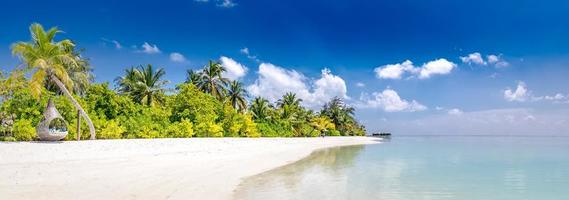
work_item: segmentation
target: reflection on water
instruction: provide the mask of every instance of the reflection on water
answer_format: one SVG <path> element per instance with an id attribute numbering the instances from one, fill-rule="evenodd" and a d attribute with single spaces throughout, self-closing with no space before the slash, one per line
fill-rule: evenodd
<path id="1" fill-rule="evenodd" d="M 397 137 L 389 142 L 375 145 L 334 148 L 317 152 L 304 160 L 246 179 L 235 192 L 236 199 L 386 199 L 390 200 L 455 199 L 463 200 L 524 199 L 530 200 L 553 199 L 569 199 L 569 138 L 525 137 Z"/>
<path id="2" fill-rule="evenodd" d="M 322 189 L 322 187 L 327 188 L 340 188 L 338 184 L 344 184 L 349 180 L 345 170 L 353 165 L 354 160 L 357 156 L 365 147 L 364 145 L 358 145 L 356 146 L 351 146 L 332 148 L 317 151 L 313 153 L 308 157 L 292 164 L 281 167 L 247 179 L 242 183 L 236 191 L 236 199 L 302 199 L 306 198 L 327 199 L 331 199 L 336 195 L 332 192 L 314 192 Z"/>

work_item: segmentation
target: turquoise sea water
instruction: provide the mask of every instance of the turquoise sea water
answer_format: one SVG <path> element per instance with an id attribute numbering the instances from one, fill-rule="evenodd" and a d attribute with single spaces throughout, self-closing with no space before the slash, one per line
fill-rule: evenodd
<path id="1" fill-rule="evenodd" d="M 569 137 L 538 137 L 452 136 L 399 136 L 378 145 L 353 146 L 328 149 L 316 152 L 307 158 L 295 163 L 246 179 L 235 192 L 236 199 L 375 199 L 400 200 L 444 199 L 463 200 L 556 200 L 569 199 Z"/>

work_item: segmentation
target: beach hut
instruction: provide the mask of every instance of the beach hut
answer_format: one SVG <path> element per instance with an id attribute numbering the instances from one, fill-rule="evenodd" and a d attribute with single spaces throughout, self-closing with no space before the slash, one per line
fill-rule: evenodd
<path id="1" fill-rule="evenodd" d="M 47 141 L 56 141 L 61 140 L 66 137 L 68 133 L 67 124 L 61 115 L 57 110 L 51 98 L 50 98 L 46 107 L 43 118 L 36 128 L 36 132 L 40 140 Z"/>

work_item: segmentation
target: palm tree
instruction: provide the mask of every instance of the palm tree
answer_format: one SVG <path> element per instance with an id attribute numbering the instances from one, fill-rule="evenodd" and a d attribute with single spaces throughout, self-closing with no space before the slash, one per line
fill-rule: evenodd
<path id="1" fill-rule="evenodd" d="M 246 90 L 243 87 L 242 83 L 236 80 L 230 82 L 228 91 L 227 92 L 227 99 L 235 109 L 239 110 L 241 112 L 245 110 L 247 106 L 247 102 L 246 102 L 245 98 L 248 94 Z"/>
<path id="2" fill-rule="evenodd" d="M 126 74 L 124 77 L 120 77 L 116 79 L 119 86 L 118 88 L 121 93 L 128 94 L 133 97 L 133 101 L 140 103 L 144 103 L 149 106 L 156 102 L 161 103 L 163 102 L 163 95 L 166 90 L 163 88 L 169 81 L 161 80 L 165 73 L 163 67 L 157 70 L 153 70 L 153 66 L 149 64 L 145 67 L 141 65 L 137 68 L 132 68 L 125 70 Z"/>
<path id="3" fill-rule="evenodd" d="M 73 87 L 71 91 L 76 94 L 80 95 L 80 96 L 84 94 L 88 87 L 94 80 L 94 76 L 92 72 L 92 69 L 87 59 L 81 57 L 80 53 L 72 50 L 73 55 L 77 58 L 77 65 L 65 65 L 68 74 L 73 83 Z M 60 94 L 62 94 L 57 85 L 47 79 L 44 86 L 50 91 Z"/>
<path id="4" fill-rule="evenodd" d="M 70 40 L 66 39 L 58 42 L 54 41 L 56 34 L 62 32 L 54 26 L 46 32 L 40 24 L 35 23 L 30 26 L 32 41 L 28 42 L 18 42 L 12 45 L 12 54 L 17 55 L 26 66 L 26 70 L 34 71 L 29 84 L 33 95 L 38 99 L 41 94 L 41 90 L 45 85 L 46 81 L 55 83 L 59 89 L 73 104 L 85 119 L 90 129 L 90 139 L 96 139 L 95 129 L 91 120 L 79 103 L 74 99 L 68 88 L 73 89 L 74 85 L 73 80 L 68 72 L 69 68 L 79 68 L 81 62 L 79 58 L 73 54 L 74 43 Z"/>
<path id="5" fill-rule="evenodd" d="M 186 79 L 185 83 L 188 83 L 193 84 L 197 86 L 202 80 L 202 76 L 200 72 L 197 72 L 191 69 L 186 71 Z"/>
<path id="6" fill-rule="evenodd" d="M 269 116 L 269 112 L 271 108 L 270 105 L 269 101 L 261 97 L 256 97 L 253 101 L 249 109 L 253 115 L 253 118 L 256 120 L 266 120 Z"/>
<path id="7" fill-rule="evenodd" d="M 300 104 L 302 101 L 302 99 L 297 98 L 295 93 L 289 92 L 287 92 L 282 98 L 277 101 L 277 105 L 281 110 L 281 116 L 283 119 L 287 119 L 294 120 L 297 116 L 300 111 L 302 111 Z"/>
<path id="8" fill-rule="evenodd" d="M 302 102 L 302 99 L 298 99 L 296 96 L 296 94 L 291 92 L 287 92 L 282 98 L 277 101 L 277 106 L 281 108 L 282 108 L 287 105 L 291 107 L 299 107 L 301 102 Z"/>
<path id="9" fill-rule="evenodd" d="M 324 105 L 321 111 L 321 115 L 330 118 L 337 128 L 345 134 L 347 133 L 345 132 L 351 130 L 356 123 L 354 116 L 355 109 L 346 105 L 345 104 L 342 99 L 338 97 L 334 97 L 332 100 Z"/>
<path id="10" fill-rule="evenodd" d="M 219 100 L 223 99 L 225 95 L 226 89 L 225 87 L 229 81 L 227 78 L 223 78 L 222 73 L 227 70 L 218 62 L 214 62 L 210 60 L 207 66 L 206 65 L 201 73 L 201 80 L 198 84 L 198 88 L 207 93 L 215 97 Z"/>

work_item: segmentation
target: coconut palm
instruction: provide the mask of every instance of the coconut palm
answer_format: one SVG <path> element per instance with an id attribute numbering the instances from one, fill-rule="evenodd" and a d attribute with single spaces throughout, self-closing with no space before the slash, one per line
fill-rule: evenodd
<path id="1" fill-rule="evenodd" d="M 302 99 L 297 98 L 295 93 L 290 92 L 286 92 L 281 99 L 277 100 L 277 107 L 280 108 L 281 114 L 281 118 L 286 119 L 293 120 L 297 118 L 299 113 L 303 110 L 300 104 L 302 101 Z"/>
<path id="2" fill-rule="evenodd" d="M 242 112 L 246 109 L 247 105 L 246 97 L 248 94 L 246 90 L 243 87 L 242 83 L 236 80 L 230 82 L 229 87 L 227 91 L 227 95 L 226 100 L 230 102 L 233 107 L 234 108 Z"/>
<path id="3" fill-rule="evenodd" d="M 73 83 L 73 87 L 72 92 L 79 95 L 83 95 L 87 89 L 88 86 L 94 81 L 94 77 L 91 66 L 89 64 L 88 60 L 81 57 L 80 53 L 72 51 L 73 55 L 78 58 L 77 65 L 65 65 L 68 74 Z M 52 82 L 48 80 L 45 83 L 45 87 L 50 91 L 60 94 L 62 94 L 57 85 Z"/>
<path id="4" fill-rule="evenodd" d="M 201 73 L 190 69 L 186 71 L 186 79 L 185 83 L 188 83 L 193 84 L 197 86 L 197 84 L 198 84 L 202 81 L 202 77 Z"/>
<path id="5" fill-rule="evenodd" d="M 324 105 L 321 111 L 321 115 L 330 118 L 337 128 L 345 134 L 347 130 L 348 131 L 356 127 L 354 126 L 357 125 L 354 116 L 354 112 L 355 112 L 354 108 L 348 106 L 344 103 L 342 99 L 338 97 L 334 97 L 332 100 Z"/>
<path id="6" fill-rule="evenodd" d="M 225 87 L 229 81 L 227 78 L 222 77 L 222 73 L 227 70 L 218 62 L 214 62 L 210 60 L 207 66 L 206 65 L 201 73 L 201 80 L 198 84 L 198 88 L 203 91 L 215 97 L 219 100 L 223 99 L 225 95 L 226 89 Z"/>
<path id="7" fill-rule="evenodd" d="M 122 77 L 116 79 L 118 85 L 118 89 L 121 93 L 130 95 L 134 101 L 142 104 L 143 103 L 150 107 L 154 103 L 162 103 L 164 99 L 163 100 L 163 95 L 167 89 L 162 88 L 169 82 L 161 78 L 166 74 L 163 68 L 157 69 L 159 70 L 154 70 L 152 65 L 145 66 L 142 65 L 137 68 L 132 68 L 125 70 L 126 74 Z"/>
<path id="8" fill-rule="evenodd" d="M 268 100 L 265 99 L 261 97 L 256 97 L 251 104 L 249 109 L 253 115 L 253 118 L 256 120 L 265 120 L 269 117 L 271 106 Z"/>
<path id="9" fill-rule="evenodd" d="M 289 92 L 287 92 L 282 98 L 277 101 L 277 106 L 281 108 L 285 107 L 283 106 L 295 107 L 299 107 L 301 102 L 302 102 L 302 99 L 297 98 L 295 93 Z"/>
<path id="10" fill-rule="evenodd" d="M 72 102 L 75 107 L 85 119 L 90 129 L 90 139 L 96 139 L 95 130 L 92 121 L 81 106 L 73 97 L 69 90 L 74 88 L 73 80 L 70 75 L 68 69 L 73 68 L 79 68 L 81 62 L 79 58 L 73 54 L 74 43 L 67 39 L 56 42 L 54 40 L 56 34 L 62 32 L 54 26 L 46 32 L 40 24 L 35 23 L 30 26 L 30 30 L 32 39 L 30 42 L 18 42 L 12 45 L 12 54 L 17 55 L 23 62 L 27 70 L 32 71 L 30 83 L 30 87 L 33 95 L 37 98 L 41 95 L 42 87 L 45 87 L 46 81 L 55 83 L 61 92 Z"/>

